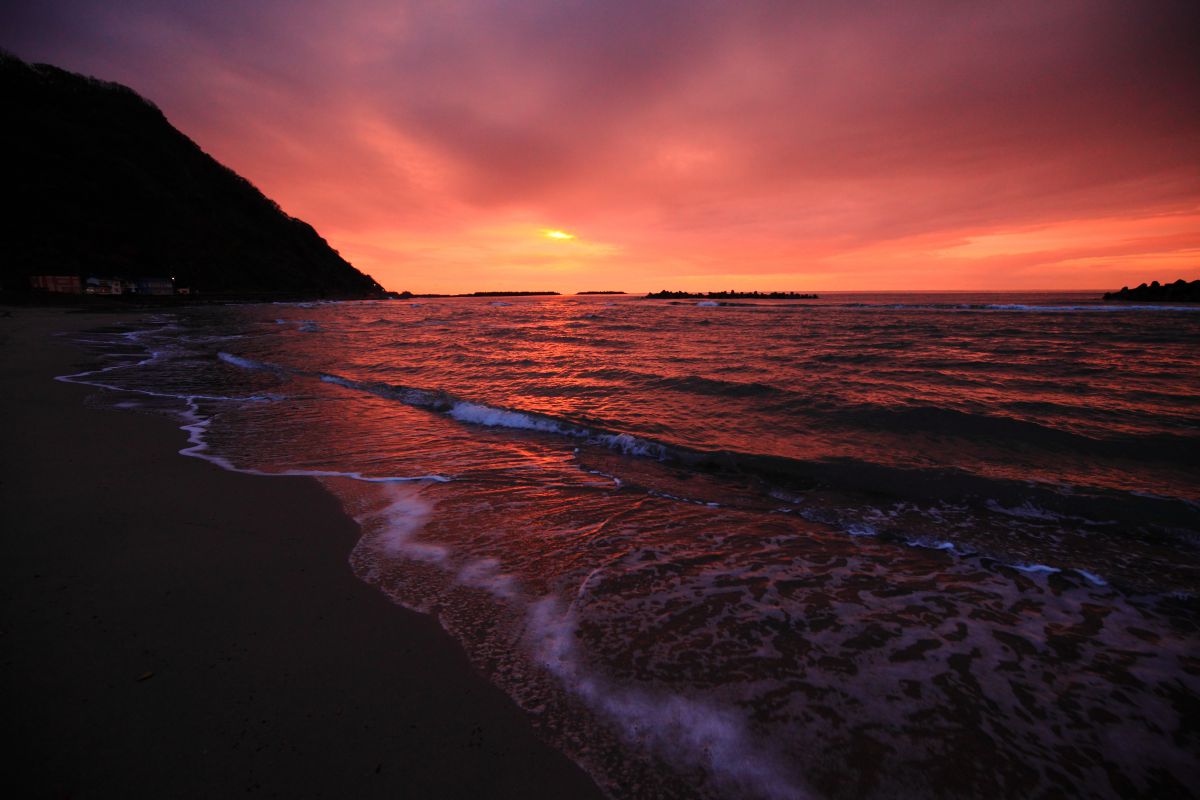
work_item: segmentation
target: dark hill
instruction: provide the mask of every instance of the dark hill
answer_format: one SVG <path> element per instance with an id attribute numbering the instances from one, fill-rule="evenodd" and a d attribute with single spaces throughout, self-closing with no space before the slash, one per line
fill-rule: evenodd
<path id="1" fill-rule="evenodd" d="M 0 128 L 0 143 L 7 211 L 0 218 L 0 278 L 6 290 L 25 290 L 33 274 L 136 277 L 175 276 L 177 284 L 208 294 L 258 294 L 319 297 L 348 297 L 378 294 L 382 288 L 339 256 L 309 224 L 289 216 L 246 180 L 213 159 L 170 124 L 158 108 L 123 85 L 98 80 L 42 64 L 30 65 L 0 50 L 0 88 L 5 122 Z"/>

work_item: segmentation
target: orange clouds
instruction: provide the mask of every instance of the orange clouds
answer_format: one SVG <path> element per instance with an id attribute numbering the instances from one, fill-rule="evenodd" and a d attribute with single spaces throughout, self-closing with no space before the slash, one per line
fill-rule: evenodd
<path id="1" fill-rule="evenodd" d="M 540 2 L 413 5 L 262 2 L 248 10 L 240 4 L 135 3 L 121 8 L 83 1 L 16 8 L 5 21 L 16 53 L 128 83 L 158 103 L 178 127 L 318 230 L 349 259 L 391 288 L 446 292 L 547 285 L 564 291 L 592 288 L 817 288 L 1100 288 L 1195 273 L 1200 205 L 1200 111 L 1194 79 L 1200 65 L 1188 36 L 1197 15 L 1189 4 L 1062 3 L 914 4 Z M 556 243 L 537 236 L 541 228 L 563 228 L 580 238 Z"/>

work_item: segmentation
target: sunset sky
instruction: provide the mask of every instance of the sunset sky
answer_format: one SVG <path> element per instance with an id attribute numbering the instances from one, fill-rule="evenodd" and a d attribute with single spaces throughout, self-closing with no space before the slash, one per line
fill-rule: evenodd
<path id="1" fill-rule="evenodd" d="M 1200 278 L 1200 19 L 1197 2 L 1035 0 L 1030 2 L 687 2 L 542 0 L 413 2 L 78 1 L 5 3 L 0 11 L 0 46 L 20 56 L 127 84 L 162 108 L 174 125 L 318 231 L 349 260 L 390 289 L 451 292 L 494 289 L 793 290 L 1114 288 L 1151 279 Z"/>

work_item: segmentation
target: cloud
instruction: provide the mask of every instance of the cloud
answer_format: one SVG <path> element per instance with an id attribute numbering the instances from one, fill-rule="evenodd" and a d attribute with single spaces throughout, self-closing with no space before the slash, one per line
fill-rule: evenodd
<path id="1" fill-rule="evenodd" d="M 633 275 L 703 273 L 715 259 L 736 259 L 748 275 L 771 274 L 796 259 L 828 259 L 869 249 L 882 261 L 869 273 L 902 282 L 921 251 L 903 249 L 926 237 L 943 242 L 1022 227 L 1116 218 L 1140 219 L 1200 207 L 1200 60 L 1191 40 L 1198 16 L 1193 3 L 1060 2 L 1056 3 L 590 2 L 302 3 L 78 2 L 15 5 L 4 12 L 5 45 L 22 55 L 128 83 L 152 99 L 191 137 L 316 227 L 354 260 L 358 252 L 389 285 L 425 279 L 385 260 L 406 240 L 446 239 L 445 257 L 463 281 L 495 278 L 496 259 L 514 259 L 514 252 L 482 233 L 514 218 L 582 231 L 586 238 L 619 245 Z M 956 264 L 969 284 L 971 260 Z"/>

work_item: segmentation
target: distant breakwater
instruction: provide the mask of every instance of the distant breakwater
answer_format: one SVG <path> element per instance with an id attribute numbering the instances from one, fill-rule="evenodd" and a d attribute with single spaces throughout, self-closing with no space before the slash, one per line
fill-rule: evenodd
<path id="1" fill-rule="evenodd" d="M 719 292 L 698 293 L 664 290 L 659 292 L 650 293 L 645 296 L 646 299 L 701 299 L 724 300 L 747 299 L 789 300 L 806 299 L 819 299 L 819 295 L 808 293 L 786 292 L 760 292 L 756 291 L 748 292 L 725 291 Z"/>

